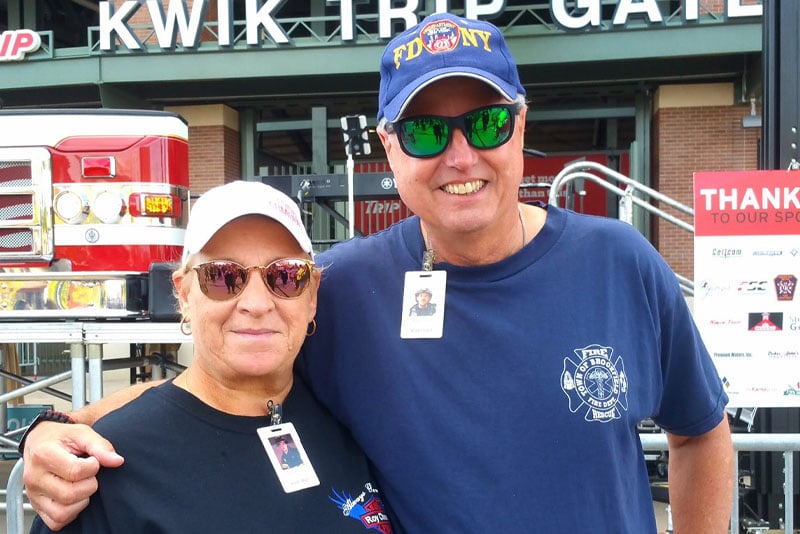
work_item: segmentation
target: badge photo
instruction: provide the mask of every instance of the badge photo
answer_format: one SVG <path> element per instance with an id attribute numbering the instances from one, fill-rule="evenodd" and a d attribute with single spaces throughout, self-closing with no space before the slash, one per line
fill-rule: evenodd
<path id="1" fill-rule="evenodd" d="M 292 423 L 284 423 L 284 424 L 262 427 L 257 430 L 259 436 L 271 463 L 285 492 L 289 493 L 316 486 L 320 483 L 308 456 Z"/>

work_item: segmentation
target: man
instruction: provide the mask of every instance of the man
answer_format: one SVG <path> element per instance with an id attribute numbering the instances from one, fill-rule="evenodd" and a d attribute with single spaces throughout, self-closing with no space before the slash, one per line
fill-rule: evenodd
<path id="1" fill-rule="evenodd" d="M 415 296 L 416 303 L 410 308 L 409 313 L 410 316 L 429 316 L 435 314 L 436 310 L 436 305 L 430 302 L 432 297 L 431 289 L 423 288 L 416 291 Z"/>
<path id="2" fill-rule="evenodd" d="M 290 448 L 285 438 L 280 438 L 278 442 L 279 443 L 280 461 L 282 469 L 288 469 L 302 465 L 302 460 L 296 447 L 291 447 Z"/>
<path id="3" fill-rule="evenodd" d="M 671 502 L 676 532 L 726 532 L 733 487 L 732 448 L 724 408 L 727 398 L 670 269 L 652 247 L 630 226 L 611 220 L 578 215 L 552 206 L 518 204 L 526 110 L 517 68 L 499 30 L 491 24 L 442 14 L 431 16 L 389 42 L 382 57 L 377 130 L 404 201 L 416 215 L 375 236 L 341 243 L 316 259 L 326 267 L 319 294 L 316 335 L 307 340 L 300 365 L 315 393 L 352 432 L 371 460 L 399 532 L 580 532 L 639 533 L 656 531 L 651 496 L 636 424 L 649 416 L 669 433 Z M 46 423 L 28 436 L 25 479 L 33 505 L 55 526 L 74 517 L 94 489 L 93 475 L 99 463 L 110 468 L 122 462 L 87 426 Z M 415 338 L 413 329 L 404 329 L 404 297 L 424 283 L 436 291 L 442 331 Z M 504 454 L 487 461 L 486 435 L 507 445 Z M 97 414 L 77 412 L 79 422 L 92 422 Z"/>

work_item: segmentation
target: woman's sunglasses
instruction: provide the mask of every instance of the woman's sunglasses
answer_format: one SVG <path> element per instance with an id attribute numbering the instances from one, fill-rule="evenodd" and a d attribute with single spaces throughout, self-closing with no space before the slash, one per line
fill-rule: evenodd
<path id="1" fill-rule="evenodd" d="M 237 297 L 245 288 L 251 271 L 258 270 L 267 288 L 276 296 L 283 299 L 291 299 L 299 297 L 308 287 L 315 264 L 311 260 L 289 258 L 276 260 L 265 266 L 255 266 L 245 267 L 233 261 L 218 260 L 202 263 L 191 268 L 197 272 L 201 291 L 212 300 L 225 301 Z"/>
<path id="2" fill-rule="evenodd" d="M 407 155 L 418 158 L 429 158 L 437 156 L 444 152 L 452 137 L 454 128 L 461 129 L 469 145 L 478 149 L 494 149 L 506 143 L 513 134 L 516 115 L 519 109 L 519 104 L 496 104 L 473 110 L 456 117 L 422 115 L 400 119 L 394 122 L 389 122 L 384 126 L 387 133 L 396 133 L 401 148 Z"/>

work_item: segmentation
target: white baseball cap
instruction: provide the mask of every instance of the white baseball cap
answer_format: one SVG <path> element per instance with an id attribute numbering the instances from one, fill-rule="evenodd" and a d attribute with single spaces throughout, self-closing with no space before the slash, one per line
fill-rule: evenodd
<path id="1" fill-rule="evenodd" d="M 198 253 L 224 225 L 239 217 L 254 214 L 263 215 L 278 222 L 291 233 L 304 252 L 312 254 L 312 244 L 303 224 L 297 204 L 285 194 L 272 187 L 262 183 L 237 180 L 224 185 L 215 187 L 202 194 L 192 206 L 185 235 L 183 255 L 184 263 L 191 254 Z"/>

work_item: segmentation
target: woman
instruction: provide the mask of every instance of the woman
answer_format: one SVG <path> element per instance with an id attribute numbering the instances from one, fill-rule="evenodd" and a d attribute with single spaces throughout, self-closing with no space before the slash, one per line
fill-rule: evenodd
<path id="1" fill-rule="evenodd" d="M 103 470 L 98 476 L 100 487 L 83 513 L 61 532 L 362 532 L 366 530 L 392 531 L 365 458 L 344 428 L 315 400 L 303 382 L 293 372 L 293 364 L 306 335 L 313 335 L 320 271 L 313 266 L 311 243 L 301 222 L 298 207 L 286 196 L 265 184 L 239 181 L 209 190 L 194 205 L 186 233 L 183 263 L 173 276 L 183 318 L 181 330 L 193 337 L 194 361 L 180 376 L 145 392 L 141 397 L 98 421 L 94 428 L 114 443 L 126 462 L 120 468 Z M 219 273 L 233 272 L 237 282 L 232 288 Z M 291 466 L 282 460 L 285 446 L 293 449 Z M 48 531 L 37 517 L 32 532 Z"/>

